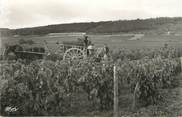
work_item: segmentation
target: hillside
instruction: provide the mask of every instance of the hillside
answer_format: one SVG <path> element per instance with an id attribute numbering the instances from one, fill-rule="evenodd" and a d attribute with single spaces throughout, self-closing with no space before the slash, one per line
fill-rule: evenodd
<path id="1" fill-rule="evenodd" d="M 88 32 L 93 33 L 123 33 L 143 33 L 165 33 L 169 31 L 172 32 L 182 32 L 182 18 L 158 18 L 154 19 L 149 19 L 143 20 L 139 19 L 135 20 L 127 20 L 121 21 L 123 20 L 117 21 L 115 21 L 104 24 L 97 27 L 88 31 Z"/>
<path id="2" fill-rule="evenodd" d="M 155 33 L 162 34 L 168 32 L 168 31 L 177 33 L 181 33 L 182 31 L 182 17 L 169 18 L 167 17 L 164 17 L 160 18 L 143 19 L 129 20 L 120 20 L 116 21 L 96 22 L 78 23 L 62 24 L 52 25 L 37 27 L 28 28 L 14 29 L 11 30 L 7 29 L 0 29 L 1 34 L 5 36 L 12 35 L 43 35 L 51 33 L 56 33 L 75 32 L 85 32 L 94 34 L 99 33 L 105 33 L 109 34 L 116 33 Z"/>
<path id="3" fill-rule="evenodd" d="M 12 30 L 11 30 L 7 28 L 0 28 L 0 36 L 10 36 L 12 34 Z"/>

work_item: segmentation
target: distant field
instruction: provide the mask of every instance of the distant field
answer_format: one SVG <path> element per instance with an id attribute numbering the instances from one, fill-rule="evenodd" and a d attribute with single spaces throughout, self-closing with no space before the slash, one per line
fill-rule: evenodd
<path id="1" fill-rule="evenodd" d="M 132 49 L 139 48 L 158 48 L 162 46 L 166 43 L 170 46 L 176 47 L 178 48 L 182 48 L 182 35 L 145 35 L 141 36 L 130 34 L 117 34 L 113 35 L 88 35 L 90 40 L 97 46 L 102 46 L 105 44 L 107 44 L 111 49 L 126 48 Z M 82 36 L 77 34 L 78 35 L 68 34 L 54 34 L 56 35 L 37 36 L 26 36 L 8 37 L 2 37 L 1 39 L 2 47 L 1 52 L 6 43 L 13 44 L 18 43 L 19 39 L 32 40 L 38 43 L 42 46 L 43 46 L 43 41 L 45 40 L 50 44 L 48 45 L 53 51 L 58 48 L 57 47 L 56 42 L 69 41 L 75 40 L 78 38 L 82 38 Z"/>

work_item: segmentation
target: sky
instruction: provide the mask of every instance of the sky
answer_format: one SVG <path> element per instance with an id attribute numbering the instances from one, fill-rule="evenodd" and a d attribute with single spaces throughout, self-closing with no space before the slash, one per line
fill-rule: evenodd
<path id="1" fill-rule="evenodd" d="M 105 21 L 112 20 L 135 19 L 139 18 L 143 19 L 147 18 L 164 17 L 178 17 L 182 16 L 182 0 L 0 0 L 0 28 L 9 28 L 13 29 L 17 28 L 30 27 L 47 25 L 51 24 L 72 23 L 78 22 Z"/>

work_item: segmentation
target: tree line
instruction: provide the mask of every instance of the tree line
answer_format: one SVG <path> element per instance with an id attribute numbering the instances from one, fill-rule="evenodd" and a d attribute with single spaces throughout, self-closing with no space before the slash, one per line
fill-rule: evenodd
<path id="1" fill-rule="evenodd" d="M 60 24 L 52 25 L 36 27 L 28 28 L 12 29 L 0 28 L 0 31 L 2 36 L 21 35 L 45 35 L 51 33 L 62 33 L 77 32 L 96 33 L 121 33 L 138 32 L 142 32 L 146 31 L 159 29 L 163 26 L 165 27 L 165 31 L 169 30 L 169 25 L 177 25 L 179 21 L 180 22 L 182 21 L 182 17 L 168 18 L 170 17 L 162 17 L 158 18 L 143 19 L 129 20 L 125 20 L 111 21 L 91 22 L 80 23 Z"/>

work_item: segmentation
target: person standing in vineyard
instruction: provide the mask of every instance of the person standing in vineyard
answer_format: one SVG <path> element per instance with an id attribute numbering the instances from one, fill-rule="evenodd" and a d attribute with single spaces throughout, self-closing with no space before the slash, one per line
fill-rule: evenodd
<path id="1" fill-rule="evenodd" d="M 88 44 L 89 40 L 88 42 L 88 36 L 86 35 L 84 35 L 84 41 L 83 39 L 84 45 L 84 47 L 86 51 L 87 56 L 89 54 L 88 51 L 87 46 L 88 48 Z"/>
<path id="2" fill-rule="evenodd" d="M 89 44 L 87 48 L 88 50 L 88 55 L 92 56 L 94 51 L 94 44 L 90 44 L 90 46 Z"/>
<path id="3" fill-rule="evenodd" d="M 109 53 L 109 46 L 108 48 L 107 44 L 105 44 L 104 47 L 106 55 L 110 54 Z"/>
<path id="4" fill-rule="evenodd" d="M 86 49 L 88 45 L 89 40 L 88 42 L 88 36 L 86 35 L 84 35 L 84 45 Z"/>
<path id="5" fill-rule="evenodd" d="M 84 46 L 86 50 L 87 55 L 89 55 L 89 52 L 88 47 L 93 45 L 91 43 L 91 42 L 92 41 L 88 40 L 88 36 L 86 35 L 84 35 L 84 38 L 83 43 L 84 41 Z"/>
<path id="6" fill-rule="evenodd" d="M 104 44 L 104 51 L 105 53 L 103 58 L 104 60 L 108 60 L 109 50 L 109 46 L 108 48 L 107 44 Z"/>

